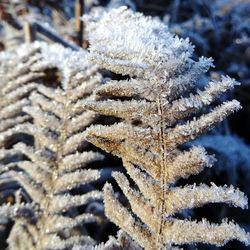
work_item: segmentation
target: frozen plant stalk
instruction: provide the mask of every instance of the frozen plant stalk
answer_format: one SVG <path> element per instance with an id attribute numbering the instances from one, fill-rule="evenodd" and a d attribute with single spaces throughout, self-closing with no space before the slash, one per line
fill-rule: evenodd
<path id="1" fill-rule="evenodd" d="M 213 164 L 214 158 L 206 154 L 204 147 L 195 146 L 188 151 L 181 151 L 178 147 L 196 138 L 212 128 L 228 116 L 240 108 L 239 102 L 235 100 L 225 102 L 209 111 L 210 105 L 222 94 L 238 83 L 228 77 L 222 77 L 220 81 L 209 81 L 204 90 L 195 90 L 196 83 L 212 65 L 212 60 L 201 57 L 197 62 L 192 59 L 193 48 L 188 39 L 183 40 L 171 34 L 162 23 L 122 7 L 105 14 L 98 23 L 90 22 L 87 26 L 93 33 L 89 33 L 90 49 L 90 56 L 92 61 L 104 68 L 119 74 L 131 76 L 129 80 L 111 81 L 97 89 L 96 93 L 107 98 L 99 101 L 87 101 L 85 106 L 89 109 L 102 114 L 121 118 L 121 122 L 108 126 L 93 126 L 87 129 L 86 135 L 88 140 L 97 146 L 122 158 L 126 170 L 137 186 L 132 185 L 124 174 L 117 172 L 112 174 L 130 202 L 131 210 L 124 206 L 115 196 L 111 184 L 106 183 L 104 190 L 106 215 L 116 224 L 126 232 L 145 249 L 180 249 L 176 245 L 200 242 L 214 244 L 220 247 L 230 240 L 235 239 L 249 245 L 249 235 L 238 225 L 231 222 L 224 221 L 220 224 L 212 224 L 204 219 L 200 222 L 175 218 L 175 214 L 189 208 L 199 207 L 207 203 L 215 203 L 222 202 L 243 208 L 247 208 L 247 199 L 242 192 L 232 187 L 219 187 L 214 184 L 210 186 L 204 184 L 181 187 L 175 185 L 177 180 L 201 172 L 205 167 L 209 167 Z M 111 99 L 107 97 L 116 97 Z"/>

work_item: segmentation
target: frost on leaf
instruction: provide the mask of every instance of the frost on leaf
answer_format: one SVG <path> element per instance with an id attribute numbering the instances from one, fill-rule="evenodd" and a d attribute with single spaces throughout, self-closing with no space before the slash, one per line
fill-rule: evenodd
<path id="1" fill-rule="evenodd" d="M 1 172 L 6 173 L 18 182 L 28 195 L 30 200 L 37 205 L 30 209 L 29 202 L 26 206 L 12 205 L 0 207 L 0 214 L 14 219 L 15 223 L 11 231 L 8 241 L 10 249 L 49 249 L 71 249 L 75 246 L 81 246 L 90 247 L 95 245 L 95 241 L 89 236 L 84 228 L 85 223 L 92 223 L 96 221 L 96 216 L 89 212 L 80 213 L 76 212 L 78 207 L 83 206 L 92 201 L 102 199 L 102 192 L 95 189 L 92 183 L 100 177 L 99 170 L 89 168 L 90 164 L 103 159 L 103 155 L 86 149 L 88 143 L 84 138 L 83 133 L 86 128 L 96 120 L 96 114 L 85 109 L 82 103 L 84 99 L 94 100 L 93 90 L 101 82 L 101 76 L 98 72 L 98 68 L 88 61 L 86 51 L 75 52 L 58 45 L 50 45 L 43 43 L 35 43 L 30 46 L 32 55 L 34 49 L 39 51 L 37 57 L 42 58 L 35 63 L 29 62 L 36 59 L 30 55 L 20 55 L 26 66 L 21 67 L 18 74 L 24 75 L 33 74 L 32 70 L 40 72 L 39 69 L 56 68 L 60 74 L 60 84 L 54 87 L 44 84 L 36 84 L 32 92 L 25 95 L 24 103 L 20 109 L 29 118 L 29 122 L 19 123 L 10 130 L 5 131 L 9 135 L 18 131 L 28 133 L 34 140 L 34 145 L 30 146 L 22 142 L 17 143 L 9 150 L 2 149 L 2 161 Z M 8 82 L 2 90 L 8 88 L 14 91 L 20 87 L 20 91 L 24 91 L 24 81 L 20 86 L 17 81 L 18 77 L 14 77 L 12 82 Z M 13 164 L 13 162 L 5 164 L 4 158 L 15 154 L 26 156 Z M 31 210 L 33 219 L 31 222 L 26 219 L 28 211 Z M 12 104 L 7 104 L 5 109 L 13 113 Z M 10 54 L 9 65 L 14 60 Z M 0 115 L 6 114 L 0 110 Z M 81 186 L 81 192 L 76 190 Z M 18 96 L 20 92 L 12 94 Z"/>
<path id="2" fill-rule="evenodd" d="M 211 109 L 212 104 L 221 95 L 239 83 L 228 77 L 222 76 L 220 81 L 210 80 L 202 90 L 196 88 L 196 84 L 212 65 L 212 59 L 201 57 L 198 61 L 192 60 L 193 47 L 187 39 L 183 40 L 169 32 L 167 27 L 158 21 L 121 7 L 103 15 L 100 21 L 89 23 L 90 59 L 101 67 L 123 75 L 129 75 L 131 79 L 118 81 L 112 80 L 97 88 L 96 94 L 107 98 L 99 100 L 89 100 L 85 101 L 85 107 L 100 114 L 121 118 L 121 122 L 108 126 L 92 126 L 86 130 L 87 140 L 108 152 L 121 157 L 128 174 L 134 181 L 137 187 L 131 184 L 126 176 L 120 173 L 113 173 L 113 176 L 129 201 L 131 209 L 127 208 L 116 198 L 111 184 L 106 184 L 104 188 L 105 211 L 107 216 L 145 249 L 175 249 L 175 245 L 179 245 L 191 243 L 208 243 L 220 246 L 231 240 L 236 239 L 248 245 L 250 238 L 248 233 L 232 222 L 224 221 L 220 224 L 212 224 L 205 220 L 199 221 L 184 220 L 175 218 L 175 214 L 189 208 L 199 207 L 207 203 L 225 203 L 243 208 L 247 208 L 247 198 L 242 192 L 232 187 L 219 187 L 213 184 L 209 186 L 204 184 L 180 187 L 175 185 L 177 180 L 200 172 L 206 167 L 211 167 L 215 157 L 207 155 L 203 147 L 195 146 L 186 151 L 181 150 L 180 146 L 197 138 L 214 127 L 228 116 L 236 111 L 241 107 L 238 101 L 234 100 L 225 102 Z"/>
<path id="3" fill-rule="evenodd" d="M 0 119 L 1 117 L 0 126 L 0 147 L 9 147 L 13 144 L 14 136 L 21 132 L 18 125 L 22 126 L 24 124 L 30 121 L 31 117 L 27 113 L 23 112 L 23 108 L 30 105 L 28 98 L 31 92 L 36 88 L 38 84 L 48 84 L 49 81 L 47 73 L 54 70 L 52 65 L 45 61 L 41 54 L 40 48 L 39 44 L 34 44 L 32 45 L 24 45 L 13 51 L 8 51 L 0 53 Z"/>

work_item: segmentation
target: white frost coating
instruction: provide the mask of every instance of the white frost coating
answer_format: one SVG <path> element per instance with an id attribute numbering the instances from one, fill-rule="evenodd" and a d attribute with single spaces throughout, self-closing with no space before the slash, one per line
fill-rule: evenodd
<path id="1" fill-rule="evenodd" d="M 202 90 L 196 90 L 197 83 L 212 65 L 212 59 L 201 57 L 197 62 L 192 59 L 193 48 L 187 40 L 182 40 L 169 33 L 167 27 L 157 21 L 122 7 L 105 14 L 96 22 L 90 18 L 89 23 L 90 58 L 101 67 L 131 77 L 127 80 L 117 81 L 111 81 L 96 90 L 96 94 L 106 98 L 102 100 L 90 100 L 86 101 L 85 107 L 100 114 L 121 118 L 120 122 L 108 126 L 98 125 L 89 127 L 85 134 L 88 141 L 108 152 L 122 158 L 124 167 L 139 188 L 134 188 L 124 174 L 114 172 L 113 176 L 130 203 L 130 209 L 122 205 L 115 195 L 111 184 L 105 184 L 104 191 L 105 211 L 108 218 L 126 232 L 145 249 L 173 249 L 172 245 L 196 243 L 208 243 L 220 246 L 225 244 L 230 240 L 236 239 L 248 245 L 250 239 L 249 234 L 237 224 L 224 222 L 220 224 L 211 224 L 204 220 L 200 222 L 175 219 L 175 214 L 185 209 L 202 206 L 207 203 L 225 203 L 243 208 L 247 208 L 247 197 L 237 189 L 230 187 L 218 187 L 213 184 L 209 186 L 204 184 L 196 186 L 175 187 L 175 182 L 181 178 L 186 178 L 193 174 L 198 174 L 206 167 L 211 167 L 214 162 L 214 157 L 208 156 L 204 148 L 195 146 L 188 151 L 181 151 L 180 146 L 195 139 L 215 126 L 229 115 L 241 108 L 239 102 L 235 100 L 224 102 L 211 110 L 209 106 L 228 90 L 232 88 L 239 83 L 228 77 L 222 77 L 220 81 L 212 81 Z"/>
<path id="2" fill-rule="evenodd" d="M 72 73 L 78 72 L 79 75 L 88 68 L 90 67 L 89 61 L 88 61 L 87 57 L 87 53 L 85 50 L 77 51 L 73 51 L 72 49 L 66 48 L 58 44 L 55 44 L 49 45 L 43 42 L 40 42 L 36 41 L 33 46 L 40 48 L 42 56 L 44 59 L 46 64 L 50 64 L 52 66 L 59 68 L 62 74 L 62 82 L 64 89 L 66 89 L 70 78 Z"/>
<path id="3" fill-rule="evenodd" d="M 74 196 L 67 194 L 54 196 L 54 201 L 51 207 L 50 208 L 51 211 L 55 213 L 62 211 L 66 211 L 70 208 L 79 206 L 84 205 L 85 205 L 91 201 L 95 200 L 102 199 L 102 192 L 98 191 L 92 191 L 82 195 L 74 195 Z"/>
<path id="4" fill-rule="evenodd" d="M 61 45 L 57 44 L 48 44 L 44 42 L 36 41 L 30 45 L 26 44 L 21 45 L 15 52 L 0 52 L 0 60 L 14 60 L 17 56 L 21 58 L 24 57 L 28 57 L 34 53 L 34 51 L 37 52 L 41 59 L 31 66 L 31 70 L 36 70 L 45 67 L 51 67 L 51 68 L 55 67 L 59 69 L 62 77 L 62 83 L 64 88 L 67 88 L 67 84 L 69 84 L 69 80 L 72 74 L 78 74 L 78 77 L 80 77 L 82 72 L 88 73 L 85 70 L 89 68 L 91 70 L 98 68 L 90 64 L 87 58 L 87 53 L 85 50 L 75 51 L 71 50 L 73 49 L 66 48 Z M 0 76 L 5 73 L 1 71 L 1 67 L 0 66 Z M 23 66 L 21 62 L 19 63 L 18 68 Z"/>
<path id="5" fill-rule="evenodd" d="M 102 18 L 98 23 L 98 29 L 95 23 L 89 24 L 89 30 L 94 29 L 95 32 L 89 34 L 89 39 L 91 43 L 90 49 L 95 62 L 105 65 L 112 70 L 119 73 L 131 73 L 138 76 L 142 76 L 144 73 L 148 75 L 161 69 L 165 68 L 165 73 L 169 72 L 167 65 L 172 66 L 167 63 L 171 60 L 173 61 L 180 57 L 183 57 L 184 61 L 192 54 L 193 48 L 189 43 L 188 39 L 184 40 L 174 36 L 169 33 L 168 28 L 158 21 L 150 18 L 146 18 L 141 14 L 137 13 L 135 14 L 124 6 L 109 13 L 105 13 Z M 117 20 L 114 26 L 113 24 L 113 20 Z M 112 39 L 112 43 L 109 43 L 110 39 Z"/>
<path id="6" fill-rule="evenodd" d="M 2 118 L 0 128 L 0 146 L 5 148 L 16 134 L 25 133 L 34 137 L 34 146 L 28 146 L 22 143 L 16 144 L 13 150 L 1 150 L 0 156 L 4 163 L 6 157 L 18 157 L 19 162 L 3 164 L 2 171 L 13 177 L 24 189 L 29 196 L 37 205 L 37 209 L 30 209 L 35 214 L 33 224 L 24 220 L 25 214 L 20 214 L 24 234 L 19 234 L 20 228 L 16 222 L 9 239 L 15 241 L 12 245 L 15 250 L 17 236 L 22 236 L 22 249 L 71 249 L 75 246 L 95 245 L 95 241 L 86 235 L 74 236 L 76 232 L 75 226 L 83 228 L 83 224 L 96 221 L 96 215 L 89 213 L 71 214 L 71 210 L 77 211 L 77 207 L 102 199 L 102 193 L 98 191 L 89 191 L 90 183 L 97 180 L 100 176 L 99 170 L 89 169 L 89 164 L 103 159 L 102 154 L 95 152 L 87 152 L 84 147 L 87 143 L 84 139 L 84 131 L 96 118 L 96 114 L 83 108 L 83 99 L 93 100 L 96 96 L 92 94 L 94 89 L 101 82 L 101 76 L 97 71 L 97 67 L 89 63 L 84 50 L 74 52 L 59 45 L 51 45 L 41 42 L 36 42 L 32 44 L 22 46 L 16 51 L 6 54 L 0 54 L 0 76 L 5 73 L 4 78 L 0 77 L 0 118 Z M 19 216 L 13 215 L 11 208 L 19 213 L 19 208 L 10 206 L 10 211 L 0 206 L 0 214 L 3 208 L 6 216 L 19 220 Z M 71 194 L 70 190 L 79 186 L 83 185 L 84 192 L 80 195 Z M 57 89 L 51 88 L 51 84 L 47 70 L 55 76 Z M 39 86 L 35 82 L 39 79 Z"/>
<path id="7" fill-rule="evenodd" d="M 93 161 L 103 160 L 104 158 L 104 156 L 97 152 L 89 151 L 87 152 L 85 152 L 81 153 L 77 152 L 73 154 L 68 155 L 63 158 L 60 164 L 63 171 L 70 171 L 85 167 L 90 163 L 95 162 Z"/>

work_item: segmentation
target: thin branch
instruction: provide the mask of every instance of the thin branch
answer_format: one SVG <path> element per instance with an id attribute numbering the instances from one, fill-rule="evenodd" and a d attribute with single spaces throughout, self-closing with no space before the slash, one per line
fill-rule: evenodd
<path id="1" fill-rule="evenodd" d="M 31 24 L 27 22 L 26 22 L 23 27 L 24 33 L 25 42 L 28 43 L 30 43 L 36 40 L 36 32 L 32 24 Z"/>
<path id="2" fill-rule="evenodd" d="M 84 12 L 84 0 L 76 0 L 75 5 L 75 14 L 76 24 L 76 28 L 78 44 L 81 48 L 83 44 L 83 36 L 84 26 L 83 22 L 81 18 Z"/>
<path id="3" fill-rule="evenodd" d="M 80 50 L 80 47 L 63 39 L 60 35 L 48 29 L 42 25 L 34 21 L 33 26 L 35 26 L 37 32 L 40 33 L 50 39 L 50 40 L 63 45 L 64 47 L 71 48 L 73 50 Z"/>

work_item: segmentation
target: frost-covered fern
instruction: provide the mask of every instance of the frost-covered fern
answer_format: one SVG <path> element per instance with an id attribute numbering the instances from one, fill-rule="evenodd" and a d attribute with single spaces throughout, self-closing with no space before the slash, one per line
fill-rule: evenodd
<path id="1" fill-rule="evenodd" d="M 92 126 L 85 132 L 88 140 L 108 152 L 121 157 L 128 174 L 134 181 L 137 187 L 131 183 L 124 174 L 117 172 L 112 174 L 129 201 L 131 210 L 122 204 L 116 197 L 111 184 L 106 184 L 104 190 L 105 208 L 106 214 L 112 221 L 126 232 L 145 249 L 181 249 L 173 246 L 197 242 L 214 244 L 220 246 L 235 238 L 248 246 L 250 239 L 249 235 L 238 225 L 223 219 L 221 224 L 210 223 L 205 219 L 198 221 L 187 219 L 179 219 L 175 215 L 185 209 L 199 207 L 207 203 L 216 203 L 221 202 L 243 208 L 247 208 L 247 199 L 242 192 L 232 187 L 219 187 L 214 184 L 210 186 L 203 184 L 180 187 L 175 185 L 177 180 L 200 172 L 206 167 L 211 167 L 214 161 L 213 157 L 206 154 L 205 149 L 199 146 L 195 146 L 186 151 L 181 150 L 180 146 L 196 138 L 212 128 L 228 116 L 240 108 L 240 104 L 235 100 L 225 102 L 211 110 L 210 106 L 222 94 L 238 83 L 228 77 L 222 77 L 220 81 L 214 81 L 208 82 L 203 90 L 196 89 L 196 83 L 212 65 L 212 60 L 202 57 L 197 61 L 192 60 L 193 48 L 189 41 L 173 36 L 163 24 L 122 7 L 104 15 L 98 23 L 89 23 L 90 56 L 93 62 L 104 68 L 119 74 L 130 76 L 129 80 L 111 81 L 97 89 L 96 93 L 108 100 L 96 101 L 87 101 L 85 106 L 89 109 L 105 115 L 121 118 L 121 122 L 108 126 Z"/>
<path id="2" fill-rule="evenodd" d="M 22 48 L 12 51 L 7 51 L 0 54 L 0 169 L 6 164 L 16 162 L 22 159 L 22 155 L 11 148 L 12 145 L 18 141 L 27 142 L 28 138 L 29 137 L 24 135 L 25 131 L 18 131 L 17 125 L 31 120 L 30 116 L 22 111 L 22 108 L 30 104 L 28 97 L 31 92 L 35 89 L 38 82 L 43 82 L 45 75 L 43 69 L 34 71 L 32 69 L 35 64 L 40 60 L 39 53 L 39 49 L 31 46 L 22 46 Z M 1 176 L 0 184 L 1 196 L 0 206 L 1 205 L 7 202 L 15 202 L 16 195 L 15 194 L 20 186 L 19 186 L 15 180 L 6 174 Z M 6 226 L 8 222 L 7 218 L 1 217 L 2 233 L 7 235 L 7 228 Z M 1 246 L 2 248 L 5 240 L 1 240 Z M 24 193 L 21 194 L 24 198 Z"/>
<path id="3" fill-rule="evenodd" d="M 31 120 L 31 118 L 27 113 L 23 112 L 23 107 L 30 105 L 30 101 L 28 99 L 29 94 L 40 84 L 47 85 L 51 85 L 51 81 L 56 79 L 50 79 L 51 74 L 56 75 L 55 68 L 48 60 L 44 58 L 41 52 L 41 47 L 38 43 L 31 45 L 24 45 L 13 51 L 2 52 L 0 55 L 0 125 L 0 147 L 2 148 L 10 147 L 15 136 L 19 133 L 17 125 L 19 125 Z"/>
<path id="4" fill-rule="evenodd" d="M 103 159 L 100 153 L 84 150 L 88 143 L 84 140 L 83 131 L 95 120 L 96 116 L 92 111 L 85 111 L 83 104 L 84 99 L 93 100 L 92 90 L 99 84 L 101 77 L 97 71 L 97 67 L 90 64 L 87 59 L 85 51 L 73 52 L 58 45 L 48 45 L 40 42 L 39 45 L 45 64 L 56 65 L 61 74 L 62 86 L 55 89 L 41 84 L 36 89 L 30 96 L 31 105 L 23 108 L 24 112 L 34 119 L 31 123 L 24 123 L 18 127 L 34 137 L 34 146 L 28 146 L 21 142 L 13 146 L 12 150 L 25 156 L 25 160 L 1 166 L 1 171 L 6 172 L 19 182 L 28 194 L 32 202 L 26 203 L 16 203 L 12 205 L 4 205 L 0 207 L 0 214 L 12 218 L 15 222 L 8 239 L 10 249 L 72 249 L 73 247 L 92 246 L 95 242 L 88 234 L 84 228 L 84 224 L 93 222 L 97 219 L 90 213 L 79 213 L 77 208 L 102 197 L 102 193 L 94 189 L 90 183 L 98 179 L 100 175 L 99 170 L 87 169 L 90 163 Z M 78 186 L 85 192 L 77 191 Z"/>
<path id="5" fill-rule="evenodd" d="M 31 116 L 23 111 L 23 107 L 31 105 L 28 98 L 31 92 L 34 91 L 39 84 L 47 85 L 51 85 L 51 73 L 55 74 L 56 70 L 53 65 L 43 58 L 40 44 L 36 43 L 31 45 L 25 45 L 21 46 L 15 50 L 7 51 L 0 53 L 0 169 L 8 163 L 13 164 L 18 161 L 23 159 L 23 155 L 12 147 L 16 142 L 33 143 L 30 137 L 27 133 L 25 122 L 26 123 L 32 120 Z M 0 204 L 11 200 L 15 203 L 15 194 L 20 186 L 7 174 L 1 177 L 0 185 L 2 200 Z M 22 192 L 22 197 L 25 197 L 25 192 Z"/>

